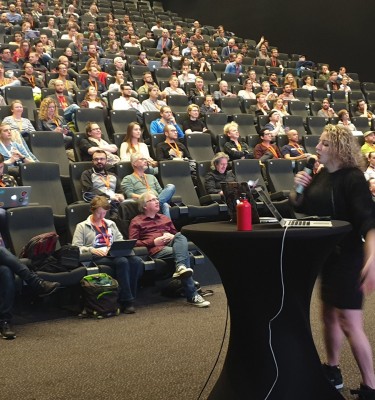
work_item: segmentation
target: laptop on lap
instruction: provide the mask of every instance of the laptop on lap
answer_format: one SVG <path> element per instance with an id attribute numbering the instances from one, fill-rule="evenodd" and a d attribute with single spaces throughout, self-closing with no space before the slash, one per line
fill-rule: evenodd
<path id="1" fill-rule="evenodd" d="M 0 187 L 0 207 L 5 208 L 13 208 L 23 206 L 27 206 L 29 203 L 29 199 L 31 191 L 31 186 L 17 186 L 13 187 Z"/>

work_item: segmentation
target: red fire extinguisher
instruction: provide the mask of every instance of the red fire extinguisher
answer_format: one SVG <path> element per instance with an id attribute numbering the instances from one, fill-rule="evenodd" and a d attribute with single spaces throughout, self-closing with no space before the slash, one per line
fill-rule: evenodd
<path id="1" fill-rule="evenodd" d="M 237 213 L 237 230 L 240 231 L 251 231 L 252 229 L 252 212 L 251 205 L 248 201 L 244 192 L 241 196 L 240 201 L 237 205 L 236 207 Z"/>

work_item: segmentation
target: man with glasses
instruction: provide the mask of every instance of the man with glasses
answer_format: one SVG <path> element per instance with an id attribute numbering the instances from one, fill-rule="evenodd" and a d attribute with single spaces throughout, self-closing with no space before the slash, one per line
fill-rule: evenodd
<path id="1" fill-rule="evenodd" d="M 281 153 L 277 145 L 272 143 L 272 134 L 270 130 L 262 129 L 259 134 L 262 143 L 258 143 L 254 148 L 254 159 L 258 159 L 262 162 L 266 161 L 266 160 L 275 158 L 276 159 L 283 158 Z"/>
<path id="2" fill-rule="evenodd" d="M 3 63 L 4 69 L 5 71 L 17 69 L 18 70 L 19 69 L 19 65 L 16 63 L 12 61 L 12 55 L 11 51 L 9 47 L 4 47 L 0 49 L 1 59 L 2 65 Z"/>
<path id="3" fill-rule="evenodd" d="M 210 302 L 206 301 L 197 291 L 194 281 L 192 277 L 193 271 L 190 267 L 190 258 L 188 248 L 188 243 L 186 237 L 177 231 L 170 218 L 159 213 L 160 209 L 159 200 L 153 192 L 147 191 L 138 198 L 139 211 L 142 213 L 132 219 L 129 229 L 129 239 L 137 239 L 136 246 L 143 246 L 147 247 L 149 253 L 153 258 L 166 260 L 171 259 L 175 262 L 175 270 L 173 277 L 181 280 L 181 283 L 184 289 L 188 304 L 201 308 L 210 306 Z"/>
<path id="4" fill-rule="evenodd" d="M 159 198 L 161 210 L 164 215 L 170 217 L 170 207 L 168 203 L 170 202 L 175 192 L 175 186 L 172 184 L 167 184 L 163 190 L 158 181 L 154 175 L 145 173 L 148 167 L 148 160 L 139 152 L 131 154 L 131 164 L 134 172 L 131 174 L 124 177 L 121 183 L 121 188 L 127 199 L 137 200 L 144 192 L 149 191 Z"/>
<path id="5" fill-rule="evenodd" d="M 132 94 L 132 89 L 130 85 L 124 83 L 120 85 L 120 89 L 122 94 L 119 98 L 116 98 L 113 102 L 112 109 L 115 110 L 129 110 L 131 109 L 137 111 L 142 116 L 144 109 L 137 98 L 131 96 Z"/>
<path id="6" fill-rule="evenodd" d="M 118 208 L 120 203 L 124 201 L 124 197 L 121 191 L 120 183 L 117 177 L 114 173 L 107 170 L 107 155 L 105 151 L 101 149 L 96 149 L 92 154 L 92 167 L 81 174 L 81 182 L 83 195 L 83 199 L 87 202 L 91 202 L 95 196 L 99 195 L 107 197 L 111 206 L 110 211 L 110 218 L 118 218 Z"/>

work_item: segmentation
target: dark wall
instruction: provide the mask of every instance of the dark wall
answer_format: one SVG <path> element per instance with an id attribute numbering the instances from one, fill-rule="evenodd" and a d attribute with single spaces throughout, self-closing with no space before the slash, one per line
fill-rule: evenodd
<path id="1" fill-rule="evenodd" d="M 198 19 L 203 24 L 216 26 L 220 24 L 224 25 L 226 30 L 233 31 L 239 37 L 255 39 L 258 43 L 259 38 L 263 35 L 269 40 L 270 44 L 278 47 L 280 52 L 289 53 L 304 53 L 311 61 L 329 63 L 331 70 L 336 69 L 342 65 L 347 67 L 348 72 L 357 72 L 361 81 L 375 81 L 374 61 L 375 57 L 375 35 L 372 30 L 375 10 L 375 2 L 371 1 L 345 2 L 341 0 L 321 0 L 305 1 L 290 0 L 283 2 L 279 0 L 262 0 L 258 1 L 248 0 L 217 0 L 164 0 L 164 9 L 176 12 L 181 16 Z"/>

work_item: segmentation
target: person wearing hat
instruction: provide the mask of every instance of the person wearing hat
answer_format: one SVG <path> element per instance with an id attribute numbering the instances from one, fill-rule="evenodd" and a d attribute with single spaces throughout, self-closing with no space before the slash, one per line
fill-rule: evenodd
<path id="1" fill-rule="evenodd" d="M 265 125 L 263 129 L 267 131 L 271 132 L 272 138 L 274 141 L 277 135 L 284 135 L 285 133 L 285 129 L 283 125 L 282 126 L 282 121 L 279 112 L 276 110 L 274 110 L 269 113 L 269 122 Z"/>
<path id="2" fill-rule="evenodd" d="M 369 153 L 375 151 L 375 131 L 367 131 L 364 133 L 364 137 L 365 143 L 362 145 L 361 150 L 362 154 L 363 154 L 367 157 Z"/>

